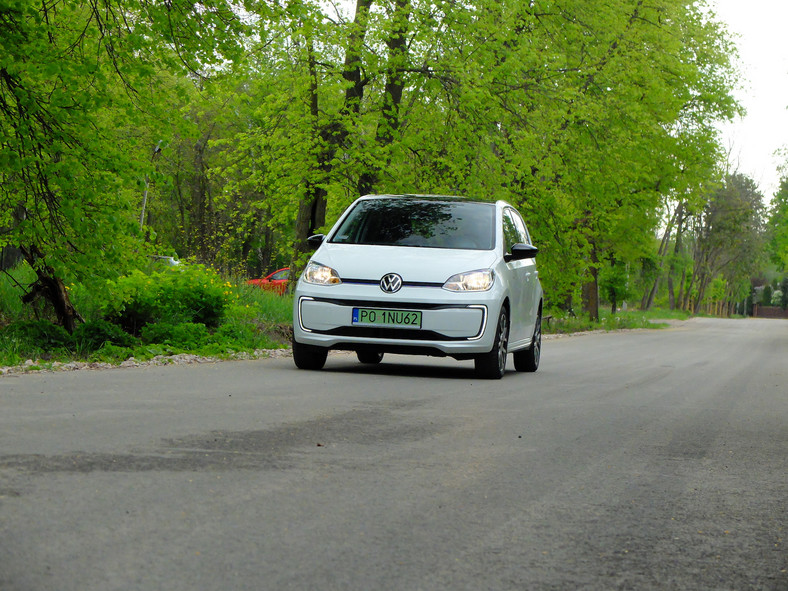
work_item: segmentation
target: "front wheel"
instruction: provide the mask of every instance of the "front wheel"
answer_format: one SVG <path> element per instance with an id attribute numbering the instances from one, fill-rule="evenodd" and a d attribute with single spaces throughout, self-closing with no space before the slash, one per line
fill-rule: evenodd
<path id="1" fill-rule="evenodd" d="M 509 330 L 509 323 L 508 314 L 506 308 L 502 308 L 499 317 L 493 346 L 490 352 L 485 354 L 480 355 L 475 358 L 475 369 L 478 376 L 487 379 L 498 379 L 502 378 L 505 372 L 507 353 Z"/>
<path id="2" fill-rule="evenodd" d="M 516 352 L 513 355 L 515 369 L 519 372 L 534 372 L 538 369 L 540 360 L 542 335 L 541 326 L 542 315 L 540 310 L 536 320 L 531 346 L 525 350 Z"/>
<path id="3" fill-rule="evenodd" d="M 327 357 L 328 349 L 323 347 L 301 344 L 294 341 L 292 343 L 293 357 L 295 364 L 299 369 L 314 370 L 321 370 L 325 364 Z"/>

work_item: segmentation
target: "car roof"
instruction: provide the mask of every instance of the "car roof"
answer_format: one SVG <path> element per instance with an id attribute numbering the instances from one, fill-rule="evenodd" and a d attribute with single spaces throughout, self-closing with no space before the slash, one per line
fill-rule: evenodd
<path id="1" fill-rule="evenodd" d="M 419 201 L 453 202 L 476 203 L 495 205 L 495 202 L 481 200 L 467 197 L 452 195 L 424 194 L 370 194 L 359 198 L 359 200 L 376 200 L 395 199 Z"/>

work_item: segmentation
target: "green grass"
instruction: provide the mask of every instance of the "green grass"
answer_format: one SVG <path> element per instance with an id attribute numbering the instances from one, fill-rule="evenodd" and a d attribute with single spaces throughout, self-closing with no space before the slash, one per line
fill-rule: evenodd
<path id="1" fill-rule="evenodd" d="M 546 334 L 565 334 L 597 330 L 639 329 L 644 328 L 652 329 L 664 327 L 668 324 L 660 321 L 674 319 L 683 320 L 690 317 L 689 313 L 677 310 L 673 311 L 658 309 L 654 309 L 647 311 L 621 311 L 614 315 L 608 310 L 600 310 L 600 322 L 592 322 L 586 315 L 580 315 L 576 317 L 565 316 L 555 313 L 549 323 L 545 323 L 543 330 Z"/>
<path id="2" fill-rule="evenodd" d="M 19 285 L 26 286 L 35 281 L 36 277 L 34 271 L 26 264 L 22 264 L 11 270 L 0 272 L 0 327 L 17 319 L 29 318 L 32 312 L 29 306 L 25 306 L 21 300 L 24 291 Z"/>
<path id="3" fill-rule="evenodd" d="M 291 293 L 280 296 L 256 287 L 249 286 L 244 284 L 237 287 L 238 302 L 243 305 L 253 307 L 258 313 L 262 319 L 274 323 L 292 323 L 293 298 Z"/>

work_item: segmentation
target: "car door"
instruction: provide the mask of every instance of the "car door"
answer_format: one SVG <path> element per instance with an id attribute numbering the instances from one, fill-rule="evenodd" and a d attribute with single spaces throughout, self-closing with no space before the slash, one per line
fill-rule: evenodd
<path id="1" fill-rule="evenodd" d="M 510 297 L 511 311 L 510 348 L 515 348 L 527 341 L 531 338 L 536 314 L 535 292 L 537 283 L 535 260 L 531 259 L 511 259 L 506 263 L 510 276 Z M 503 212 L 503 231 L 506 254 L 511 254 L 514 244 L 530 244 L 530 239 L 525 225 L 519 213 L 511 207 L 506 207 Z"/>

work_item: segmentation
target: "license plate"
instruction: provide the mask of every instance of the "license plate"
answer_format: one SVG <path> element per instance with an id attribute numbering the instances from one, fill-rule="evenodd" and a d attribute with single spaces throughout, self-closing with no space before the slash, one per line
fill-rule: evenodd
<path id="1" fill-rule="evenodd" d="M 415 328 L 420 329 L 422 321 L 422 311 L 382 309 L 364 308 L 353 308 L 352 313 L 352 324 L 356 325 L 379 326 L 411 328 Z"/>

